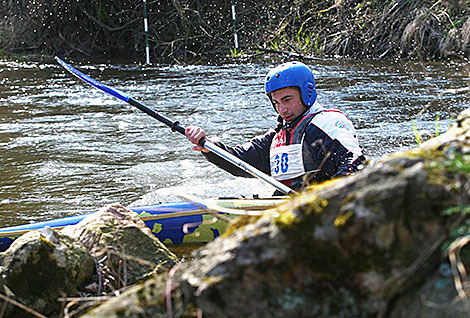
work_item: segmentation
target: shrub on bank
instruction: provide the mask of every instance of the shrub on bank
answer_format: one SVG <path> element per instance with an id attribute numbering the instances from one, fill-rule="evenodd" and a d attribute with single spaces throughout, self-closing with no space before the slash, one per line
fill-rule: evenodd
<path id="1" fill-rule="evenodd" d="M 427 59 L 464 58 L 470 54 L 470 22 L 468 1 L 455 0 L 443 2 L 394 0 L 358 1 L 313 1 L 247 0 L 234 2 L 236 10 L 236 22 L 232 21 L 231 1 L 196 1 L 186 0 L 164 1 L 156 0 L 146 2 L 148 17 L 148 38 L 151 55 L 154 60 L 190 60 L 226 56 L 232 50 L 234 56 L 240 56 L 240 50 L 246 54 L 290 52 L 302 56 L 336 56 L 382 58 L 418 58 Z M 119 57 L 130 58 L 143 55 L 145 50 L 144 17 L 144 3 L 125 0 L 62 1 L 20 1 L 0 0 L 0 12 L 4 18 L 0 23 L 0 47 L 5 54 L 28 53 L 56 54 L 89 58 L 104 57 Z M 240 49 L 234 50 L 234 31 L 238 34 Z"/>

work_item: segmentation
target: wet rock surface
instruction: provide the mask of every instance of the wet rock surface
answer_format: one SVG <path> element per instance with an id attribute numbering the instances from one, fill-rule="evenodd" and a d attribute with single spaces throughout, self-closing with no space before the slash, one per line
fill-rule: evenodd
<path id="1" fill-rule="evenodd" d="M 60 234 L 47 227 L 42 230 L 30 232 L 17 239 L 8 250 L 0 254 L 0 286 L 2 294 L 16 301 L 33 310 L 47 315 L 59 311 L 62 305 L 58 299 L 67 295 L 76 297 L 81 287 L 91 280 L 94 269 L 94 262 L 92 257 L 80 243 L 65 235 Z M 9 303 L 6 309 L 6 317 L 32 317 L 27 312 Z"/>
<path id="2" fill-rule="evenodd" d="M 144 278 L 151 273 L 160 273 L 166 271 L 178 262 L 177 257 L 155 237 L 135 213 L 120 205 L 115 204 L 106 207 L 86 218 L 76 225 L 65 227 L 62 232 L 83 244 L 94 258 L 97 266 L 98 279 L 102 284 L 98 284 L 94 291 L 98 293 L 115 291 L 125 286 L 131 285 Z"/>

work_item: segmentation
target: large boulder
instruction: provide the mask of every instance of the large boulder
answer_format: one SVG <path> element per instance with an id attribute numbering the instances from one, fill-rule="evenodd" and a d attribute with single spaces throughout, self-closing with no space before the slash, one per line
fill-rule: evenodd
<path id="1" fill-rule="evenodd" d="M 316 185 L 278 208 L 279 216 L 264 218 L 241 229 L 223 240 L 217 240 L 199 252 L 193 264 L 183 275 L 183 285 L 187 294 L 207 317 L 263 316 L 270 317 L 318 316 L 351 317 L 366 317 L 385 316 L 394 308 L 401 296 L 425 283 L 427 277 L 443 260 L 441 252 L 450 231 L 462 222 L 463 215 L 443 215 L 445 209 L 468 204 L 470 183 L 470 110 L 460 115 L 455 126 L 446 134 L 410 151 L 388 156 L 353 176 Z"/>
<path id="2" fill-rule="evenodd" d="M 450 234 L 465 221 L 465 210 L 458 212 L 459 207 L 468 206 L 470 199 L 470 109 L 458 116 L 457 122 L 447 133 L 435 138 L 412 150 L 387 156 L 352 176 L 312 186 L 306 191 L 262 217 L 235 221 L 224 235 L 193 254 L 193 260 L 173 269 L 168 276 L 152 279 L 89 313 L 83 317 L 116 317 L 126 309 L 126 317 L 188 316 L 188 312 L 205 317 L 408 317 L 455 317 L 456 312 L 470 313 L 461 303 L 453 301 L 464 298 L 467 284 L 465 270 L 449 262 L 442 251 L 454 239 Z M 459 268 L 462 287 L 456 291 L 449 271 L 439 274 L 438 268 Z M 133 306 L 123 308 L 120 304 L 132 299 Z M 447 297 L 439 297 L 441 290 L 451 294 Z M 428 298 L 429 302 L 423 301 L 423 292 Z M 450 306 L 448 310 L 442 310 L 443 306 Z M 461 298 L 451 298 L 458 294 Z"/>
<path id="3" fill-rule="evenodd" d="M 25 310 L 32 310 L 47 315 L 57 313 L 63 305 L 58 299 L 65 296 L 76 296 L 83 285 L 91 281 L 94 270 L 94 263 L 93 259 L 83 245 L 67 236 L 58 233 L 48 227 L 38 231 L 32 231 L 15 240 L 8 250 L 0 254 L 0 292 L 7 297 L 6 317 L 33 317 Z"/>
<path id="4" fill-rule="evenodd" d="M 178 258 L 152 234 L 150 230 L 138 216 L 132 211 L 119 204 L 113 204 L 104 207 L 99 211 L 82 220 L 78 224 L 66 227 L 60 232 L 73 238 L 82 243 L 96 260 L 98 277 L 94 285 L 87 288 L 95 294 L 110 292 L 135 283 L 149 275 L 166 271 L 178 262 Z"/>

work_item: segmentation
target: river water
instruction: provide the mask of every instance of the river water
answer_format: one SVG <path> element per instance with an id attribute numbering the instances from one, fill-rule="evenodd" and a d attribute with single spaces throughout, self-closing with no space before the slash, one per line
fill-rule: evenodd
<path id="1" fill-rule="evenodd" d="M 0 226 L 7 226 L 97 211 L 106 204 L 116 202 L 127 206 L 185 199 L 189 195 L 203 198 L 229 196 L 269 195 L 275 189 L 256 179 L 235 178 L 206 162 L 200 154 L 191 150 L 191 145 L 184 137 L 133 107 L 78 80 L 57 64 L 26 64 L 0 61 Z M 356 126 L 367 159 L 375 160 L 385 154 L 417 146 L 412 124 L 433 136 L 437 125 L 441 134 L 462 110 L 469 106 L 469 92 L 459 93 L 450 90 L 469 86 L 469 68 L 467 64 L 450 62 L 433 63 L 377 61 L 358 61 L 326 59 L 309 64 L 315 73 L 319 102 L 328 108 L 335 107 L 344 111 Z M 229 144 L 241 143 L 275 126 L 276 115 L 263 92 L 264 75 L 272 65 L 256 64 L 149 66 L 118 62 L 102 64 L 80 64 L 67 60 L 86 74 L 131 96 L 172 120 L 179 120 L 183 126 L 198 125 L 204 128 L 211 139 L 219 138 Z"/>

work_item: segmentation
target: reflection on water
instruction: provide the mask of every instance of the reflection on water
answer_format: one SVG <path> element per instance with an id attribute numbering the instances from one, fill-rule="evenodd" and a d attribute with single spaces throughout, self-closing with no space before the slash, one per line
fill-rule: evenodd
<path id="1" fill-rule="evenodd" d="M 190 150 L 191 146 L 182 135 L 171 132 L 167 127 L 119 100 L 84 84 L 57 65 L 2 63 L 0 67 L 0 204 L 1 226 L 17 224 L 95 211 L 107 203 L 119 202 L 125 205 L 177 200 L 187 194 L 203 197 L 249 195 L 253 193 L 268 195 L 274 190 L 259 180 L 235 178 L 209 164 L 198 154 Z M 416 62 L 326 60 L 310 65 L 315 72 L 320 103 L 328 108 L 336 107 L 344 111 L 355 124 L 367 157 L 372 160 L 392 151 L 408 149 L 416 144 L 410 120 L 421 130 L 434 131 L 438 114 L 440 131 L 444 131 L 451 120 L 468 105 L 469 93 L 439 95 L 446 90 L 469 86 L 469 71 L 466 65 L 457 63 L 434 63 L 423 65 Z M 207 65 L 189 66 L 158 65 L 149 67 L 119 63 L 99 64 L 79 67 L 87 74 L 108 85 L 121 90 L 172 120 L 179 120 L 183 126 L 196 124 L 204 127 L 212 139 L 215 135 L 230 144 L 242 142 L 275 126 L 276 117 L 263 92 L 263 79 L 270 65 L 249 64 L 214 66 Z M 426 107 L 426 112 L 417 116 Z"/>

